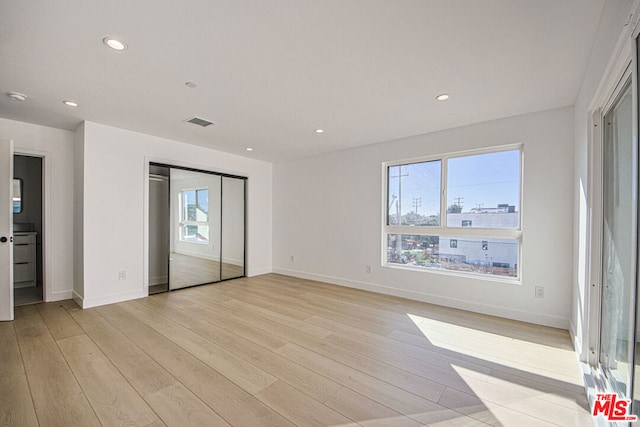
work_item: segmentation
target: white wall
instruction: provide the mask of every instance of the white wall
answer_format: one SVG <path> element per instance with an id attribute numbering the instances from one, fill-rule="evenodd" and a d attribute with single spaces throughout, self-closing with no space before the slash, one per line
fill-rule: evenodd
<path id="1" fill-rule="evenodd" d="M 148 135 L 85 121 L 84 130 L 84 177 L 83 226 L 84 264 L 82 304 L 84 308 L 145 296 L 146 258 L 147 191 L 148 187 L 147 173 L 149 161 L 171 164 L 244 176 L 248 176 L 248 187 L 247 272 L 249 276 L 271 272 L 272 224 L 272 164 Z M 126 271 L 126 280 L 118 280 L 118 273 L 122 270 Z"/>
<path id="2" fill-rule="evenodd" d="M 274 165 L 274 271 L 282 273 L 391 294 L 479 312 L 553 326 L 568 328 L 571 303 L 573 184 L 573 109 L 570 107 L 510 118 L 343 151 L 326 154 Z M 435 272 L 411 271 L 381 267 L 382 252 L 381 245 L 383 190 L 382 162 L 386 162 L 515 143 L 524 143 L 522 285 L 486 279 L 448 275 Z M 545 299 L 534 298 L 534 286 L 545 286 Z M 366 265 L 373 265 L 372 273 L 366 274 Z"/>
<path id="3" fill-rule="evenodd" d="M 44 157 L 45 202 L 44 233 L 43 239 L 45 268 L 45 301 L 56 301 L 70 298 L 73 287 L 74 249 L 73 186 L 73 133 L 67 131 L 0 118 L 0 138 L 14 139 L 14 151 L 18 153 L 36 155 Z"/>
<path id="4" fill-rule="evenodd" d="M 80 305 L 84 294 L 83 284 L 84 270 L 84 243 L 83 245 L 84 211 L 84 132 L 85 126 L 83 122 L 74 132 L 73 151 L 73 160 L 74 180 L 73 184 L 74 198 L 73 212 L 75 228 L 74 231 L 74 265 L 73 272 L 74 276 L 73 289 L 73 297 Z"/>
<path id="5" fill-rule="evenodd" d="M 627 29 L 625 25 L 629 19 L 629 15 L 633 2 L 632 0 L 609 0 L 605 4 L 588 65 L 574 110 L 574 195 L 573 200 L 575 213 L 574 218 L 573 274 L 571 324 L 570 329 L 581 358 L 585 361 L 587 349 L 582 347 L 587 331 L 588 308 L 587 283 L 588 256 L 587 233 L 590 207 L 588 203 L 589 166 L 588 162 L 589 134 L 591 130 L 589 119 L 596 95 L 601 92 L 607 92 L 602 87 L 611 71 L 607 69 L 616 53 L 616 46 L 621 36 Z"/>

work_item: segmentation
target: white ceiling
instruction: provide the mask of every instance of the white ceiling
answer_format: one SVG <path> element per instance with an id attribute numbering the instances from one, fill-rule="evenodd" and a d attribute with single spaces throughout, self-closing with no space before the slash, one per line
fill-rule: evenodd
<path id="1" fill-rule="evenodd" d="M 73 130 L 83 119 L 270 161 L 304 156 L 573 104 L 577 96 L 605 0 L 188 0 L 63 0 L 1 0 L 0 5 L 0 117 Z M 129 45 L 125 52 L 112 51 L 101 42 L 106 35 L 120 38 Z M 214 121 L 217 125 L 203 128 L 182 122 L 195 115 Z M 24 92 L 30 98 L 22 103 L 9 100 L 6 91 Z M 450 100 L 438 103 L 434 96 L 444 92 L 452 94 Z M 76 110 L 62 104 L 66 98 L 81 104 Z M 187 81 L 196 82 L 198 88 L 185 87 Z M 324 134 L 315 134 L 316 127 L 326 129 Z"/>

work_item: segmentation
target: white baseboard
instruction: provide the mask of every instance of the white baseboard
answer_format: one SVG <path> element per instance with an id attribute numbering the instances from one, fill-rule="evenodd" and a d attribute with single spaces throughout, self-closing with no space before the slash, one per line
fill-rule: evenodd
<path id="1" fill-rule="evenodd" d="M 274 272 L 272 268 L 270 267 L 263 267 L 265 268 L 261 268 L 251 269 L 247 271 L 247 277 L 252 277 L 260 275 L 267 274 Z"/>
<path id="2" fill-rule="evenodd" d="M 81 307 L 84 309 L 89 308 L 125 301 L 146 297 L 148 296 L 147 293 L 142 290 L 136 290 L 118 294 L 108 295 L 95 298 L 87 299 L 89 298 L 83 298 Z"/>
<path id="3" fill-rule="evenodd" d="M 50 293 L 49 297 L 46 302 L 52 302 L 65 300 L 72 299 L 73 295 L 73 291 L 71 290 L 68 290 L 64 291 L 59 291 Z"/>
<path id="4" fill-rule="evenodd" d="M 335 277 L 280 268 L 273 268 L 273 273 L 281 274 L 311 280 L 319 281 L 342 286 L 389 295 L 473 312 L 552 327 L 568 330 L 569 326 L 569 319 L 538 313 L 518 310 L 446 297 L 401 289 L 393 288 L 378 284 L 351 280 Z"/>
<path id="5" fill-rule="evenodd" d="M 83 297 L 74 291 L 72 291 L 72 299 L 81 307 L 83 307 Z"/>

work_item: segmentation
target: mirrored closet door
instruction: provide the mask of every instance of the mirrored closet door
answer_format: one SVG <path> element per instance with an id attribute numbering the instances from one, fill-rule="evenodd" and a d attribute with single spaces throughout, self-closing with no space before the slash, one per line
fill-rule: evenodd
<path id="1" fill-rule="evenodd" d="M 149 294 L 210 283 L 245 276 L 245 178 L 165 165 L 150 164 L 149 189 Z"/>
<path id="2" fill-rule="evenodd" d="M 221 279 L 223 280 L 240 277 L 244 276 L 245 243 L 245 217 L 244 213 L 245 199 L 245 180 L 231 177 L 222 177 L 222 195 L 225 202 L 222 207 L 222 229 L 226 231 L 222 235 L 222 252 Z"/>

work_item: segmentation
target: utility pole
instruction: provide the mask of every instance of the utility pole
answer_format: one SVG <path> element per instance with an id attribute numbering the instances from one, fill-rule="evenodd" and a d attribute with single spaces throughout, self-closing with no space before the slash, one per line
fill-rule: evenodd
<path id="1" fill-rule="evenodd" d="M 402 209 L 401 211 L 402 189 L 402 177 L 405 177 L 410 175 L 408 174 L 402 174 L 402 166 L 398 166 L 398 175 L 393 175 L 388 177 L 391 178 L 399 178 L 398 198 L 397 207 L 397 225 L 401 225 L 401 215 Z"/>
<path id="2" fill-rule="evenodd" d="M 464 197 L 458 197 L 453 199 L 456 201 L 457 206 L 459 206 L 460 210 L 460 212 L 462 212 L 463 204 Z"/>
<path id="3" fill-rule="evenodd" d="M 402 192 L 402 177 L 410 176 L 407 174 L 402 174 L 402 167 L 401 164 L 398 168 L 398 175 L 389 176 L 389 178 L 399 178 L 398 197 L 396 206 L 397 208 L 397 220 L 396 225 L 402 225 L 401 212 L 402 212 L 401 208 Z M 396 252 L 401 260 L 402 248 L 402 236 L 397 234 L 396 245 Z"/>
<path id="4" fill-rule="evenodd" d="M 420 197 L 414 198 L 416 197 L 412 198 L 412 202 L 416 216 L 418 213 L 418 208 L 421 207 L 421 203 L 422 197 Z"/>

